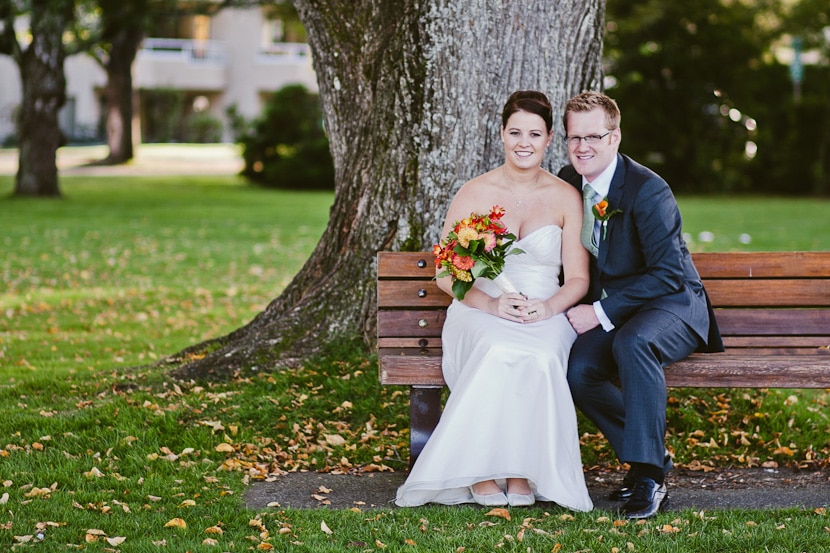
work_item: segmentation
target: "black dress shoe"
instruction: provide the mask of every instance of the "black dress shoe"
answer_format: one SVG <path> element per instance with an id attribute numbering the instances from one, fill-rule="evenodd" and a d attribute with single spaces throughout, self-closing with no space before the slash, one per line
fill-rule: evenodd
<path id="1" fill-rule="evenodd" d="M 630 499 L 623 505 L 622 510 L 623 515 L 629 519 L 643 519 L 651 517 L 664 508 L 668 500 L 667 488 L 665 484 L 660 484 L 649 478 L 640 478 L 634 485 Z"/>
<path id="2" fill-rule="evenodd" d="M 612 491 L 609 495 L 609 499 L 612 501 L 628 501 L 631 497 L 635 485 L 639 478 L 630 470 L 623 479 L 619 488 Z M 668 473 L 672 467 L 672 462 L 670 454 L 666 451 L 664 458 L 664 474 L 668 474 Z"/>

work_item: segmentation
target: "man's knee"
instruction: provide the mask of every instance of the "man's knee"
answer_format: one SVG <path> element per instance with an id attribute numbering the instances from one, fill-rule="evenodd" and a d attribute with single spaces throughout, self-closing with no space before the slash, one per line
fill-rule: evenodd
<path id="1" fill-rule="evenodd" d="M 635 329 L 626 332 L 622 331 L 617 335 L 612 347 L 612 354 L 618 366 L 625 366 L 630 362 L 645 358 L 659 357 L 659 352 L 648 337 Z"/>
<path id="2" fill-rule="evenodd" d="M 585 382 L 584 366 L 569 365 L 566 376 L 568 384 L 571 390 L 572 394 L 576 395 L 584 389 L 586 383 Z"/>

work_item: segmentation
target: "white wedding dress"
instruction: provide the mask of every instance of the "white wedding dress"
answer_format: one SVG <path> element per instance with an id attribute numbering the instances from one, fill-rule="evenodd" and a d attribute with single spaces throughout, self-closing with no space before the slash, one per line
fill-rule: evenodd
<path id="1" fill-rule="evenodd" d="M 470 485 L 494 478 L 504 489 L 504 479 L 512 477 L 528 479 L 538 501 L 551 501 L 575 511 L 590 511 L 593 506 L 587 490 L 582 468 L 575 410 L 566 379 L 567 361 L 576 334 L 563 314 L 536 323 L 516 324 L 453 300 L 449 308 L 443 331 L 443 373 L 451 392 L 438 425 L 397 494 L 396 505 L 416 506 L 428 503 L 455 504 L 473 502 Z M 507 256 L 504 272 L 520 291 L 530 297 L 548 298 L 558 290 L 561 264 L 561 228 L 550 225 L 538 229 L 514 243 L 526 253 Z M 490 280 L 478 279 L 474 284 L 493 297 L 501 293 Z"/>

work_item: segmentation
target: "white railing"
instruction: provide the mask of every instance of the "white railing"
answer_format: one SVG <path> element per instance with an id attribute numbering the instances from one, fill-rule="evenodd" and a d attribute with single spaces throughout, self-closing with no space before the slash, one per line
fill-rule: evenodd
<path id="1" fill-rule="evenodd" d="M 267 63 L 308 63 L 311 55 L 309 46 L 305 43 L 291 43 L 283 42 L 281 43 L 273 43 L 266 46 L 261 49 L 258 55 L 258 59 L 262 62 Z"/>
<path id="2" fill-rule="evenodd" d="M 158 38 L 146 38 L 142 44 L 137 56 L 155 59 L 174 60 L 197 63 L 211 63 L 224 62 L 226 58 L 226 51 L 224 45 L 218 41 Z"/>

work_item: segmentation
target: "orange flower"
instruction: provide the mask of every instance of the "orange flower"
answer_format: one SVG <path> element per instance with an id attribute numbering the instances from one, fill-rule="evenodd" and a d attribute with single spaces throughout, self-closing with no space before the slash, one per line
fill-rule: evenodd
<path id="1" fill-rule="evenodd" d="M 609 212 L 608 210 L 609 204 L 606 197 L 592 207 L 592 212 L 596 220 L 601 221 L 603 230 L 602 239 L 605 240 L 607 233 L 608 220 L 614 215 L 623 212 L 619 209 L 615 209 Z"/>
<path id="2" fill-rule="evenodd" d="M 595 205 L 596 213 L 598 216 L 598 218 L 603 218 L 605 217 L 608 205 L 608 202 L 605 198 Z"/>

